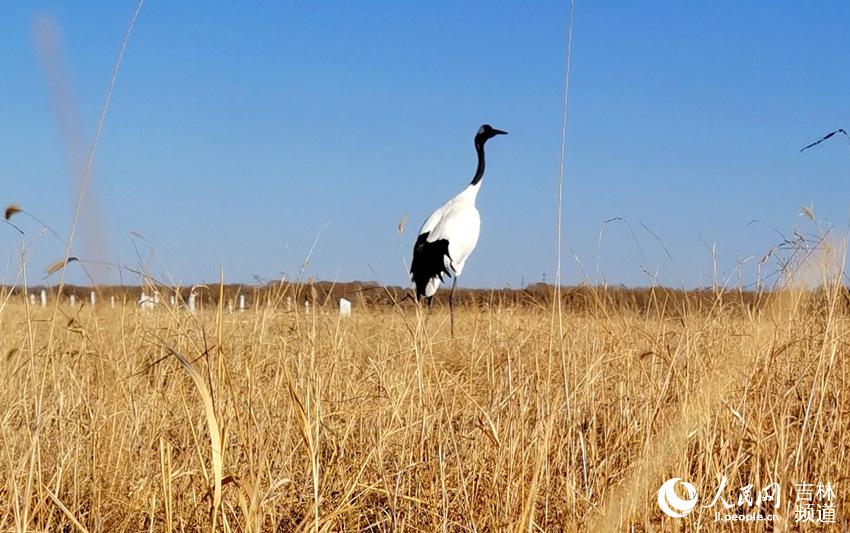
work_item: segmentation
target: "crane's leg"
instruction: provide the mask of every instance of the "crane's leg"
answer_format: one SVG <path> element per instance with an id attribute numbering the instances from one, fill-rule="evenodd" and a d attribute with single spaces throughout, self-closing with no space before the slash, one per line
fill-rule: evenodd
<path id="1" fill-rule="evenodd" d="M 453 309 L 453 297 L 455 290 L 457 280 L 457 276 L 453 277 L 453 282 L 449 297 L 450 314 L 450 318 L 451 332 L 453 338 L 454 336 L 454 332 Z"/>

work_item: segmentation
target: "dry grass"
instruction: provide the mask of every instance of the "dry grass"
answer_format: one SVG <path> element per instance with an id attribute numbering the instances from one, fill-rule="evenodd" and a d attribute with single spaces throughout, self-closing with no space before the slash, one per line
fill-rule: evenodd
<path id="1" fill-rule="evenodd" d="M 838 518 L 847 528 L 850 497 L 850 366 L 847 352 L 850 321 L 837 307 L 840 293 L 797 292 L 774 295 L 776 303 L 759 312 L 730 311 L 721 299 L 712 310 L 670 314 L 660 306 L 640 314 L 600 305 L 586 313 L 565 312 L 563 339 L 552 338 L 549 312 L 527 307 L 464 308 L 458 311 L 455 340 L 449 336 L 447 316 L 442 310 L 418 318 L 413 309 L 356 309 L 353 318 L 341 321 L 330 311 L 297 316 L 272 307 L 232 315 L 219 308 L 193 316 L 183 311 L 61 307 L 49 352 L 50 308 L 28 308 L 17 295 L 0 306 L 0 369 L 6 378 L 0 400 L 0 530 L 34 530 L 339 531 L 584 530 L 595 524 L 597 530 L 676 530 L 717 529 L 712 510 L 699 510 L 679 521 L 661 516 L 654 494 L 663 480 L 675 476 L 690 480 L 702 494 L 711 492 L 724 474 L 731 487 L 783 483 L 780 530 L 793 529 L 793 483 L 827 481 L 838 485 Z"/>

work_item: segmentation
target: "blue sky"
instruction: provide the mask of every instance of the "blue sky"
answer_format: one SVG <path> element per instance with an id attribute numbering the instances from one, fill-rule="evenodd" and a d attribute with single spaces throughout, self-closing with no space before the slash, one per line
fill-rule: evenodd
<path id="1" fill-rule="evenodd" d="M 137 252 L 159 277 L 184 284 L 217 279 L 220 265 L 228 281 L 243 282 L 296 274 L 316 236 L 321 234 L 306 273 L 320 279 L 372 279 L 402 284 L 416 230 L 429 212 L 466 185 L 476 166 L 471 137 L 484 121 L 511 133 L 488 144 L 488 167 L 479 201 L 483 221 L 480 244 L 464 270 L 463 286 L 499 287 L 554 278 L 555 216 L 567 4 L 560 2 L 307 3 L 167 2 L 147 0 L 132 36 L 98 150 L 75 255 L 138 264 Z M 765 253 L 782 233 L 807 223 L 797 215 L 805 203 L 844 235 L 850 211 L 850 149 L 841 138 L 800 155 L 798 148 L 834 128 L 850 126 L 850 51 L 844 44 L 850 13 L 847 2 L 580 2 L 576 3 L 565 185 L 564 280 L 648 285 L 654 272 L 662 284 L 696 286 L 710 284 L 713 267 L 708 245 L 716 245 L 720 277 L 733 273 L 737 260 Z M 0 146 L 0 203 L 18 203 L 65 235 L 76 189 L 68 131 L 79 131 L 83 149 L 92 137 L 117 50 L 135 2 L 16 2 L 5 3 L 0 28 L 2 142 Z M 36 43 L 36 20 L 52 20 L 61 31 L 61 56 L 68 92 L 63 109 L 78 121 L 63 129 Z M 21 217 L 31 243 L 27 271 L 31 282 L 40 281 L 46 265 L 62 256 L 63 247 Z M 0 226 L 0 277 L 14 281 L 20 257 L 19 235 Z M 600 224 L 616 216 L 629 221 L 640 247 L 623 223 Z M 401 240 L 395 227 L 405 213 L 410 219 Z M 743 277 L 754 277 L 755 263 L 747 264 Z M 75 268 L 69 280 L 82 280 Z"/>

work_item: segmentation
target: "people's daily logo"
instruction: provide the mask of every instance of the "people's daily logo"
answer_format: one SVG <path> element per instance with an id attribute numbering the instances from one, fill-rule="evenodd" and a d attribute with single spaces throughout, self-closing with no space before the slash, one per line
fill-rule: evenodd
<path id="1" fill-rule="evenodd" d="M 679 518 L 684 517 L 694 509 L 697 503 L 697 493 L 695 487 L 690 483 L 686 481 L 681 481 L 681 478 L 671 478 L 664 482 L 659 489 L 657 497 L 658 504 L 662 511 L 670 517 Z M 679 497 L 676 491 L 676 484 L 681 484 L 687 494 L 687 499 Z"/>
<path id="2" fill-rule="evenodd" d="M 727 476 L 722 476 L 716 489 L 703 494 L 701 509 L 713 513 L 715 522 L 767 522 L 779 519 L 783 491 L 780 482 L 771 482 L 759 488 L 751 484 L 744 485 L 735 490 L 729 489 Z M 801 524 L 808 522 L 817 525 L 836 522 L 837 485 L 830 482 L 820 483 L 796 483 L 792 485 L 790 493 L 794 496 L 793 519 L 794 523 Z M 684 518 L 697 508 L 699 497 L 696 487 L 688 481 L 677 477 L 666 480 L 660 487 L 657 494 L 657 502 L 661 511 L 669 517 L 677 519 Z"/>

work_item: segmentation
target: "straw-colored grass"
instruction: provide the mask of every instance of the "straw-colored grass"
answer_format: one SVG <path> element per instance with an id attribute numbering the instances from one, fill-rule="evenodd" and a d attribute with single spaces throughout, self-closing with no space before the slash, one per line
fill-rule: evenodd
<path id="1" fill-rule="evenodd" d="M 670 476 L 690 480 L 705 497 L 725 474 L 731 499 L 736 487 L 781 482 L 783 491 L 778 529 L 793 528 L 794 483 L 831 481 L 837 488 L 838 519 L 846 525 L 850 502 L 850 368 L 847 351 L 850 326 L 838 294 L 789 293 L 761 311 L 745 312 L 721 301 L 708 313 L 655 307 L 638 314 L 600 305 L 590 313 L 564 313 L 564 338 L 551 342 L 550 312 L 524 306 L 457 310 L 455 340 L 442 309 L 418 318 L 415 309 L 356 309 L 353 317 L 342 321 L 330 310 L 298 315 L 271 308 L 229 314 L 221 309 L 190 315 L 184 311 L 61 307 L 51 351 L 47 351 L 52 308 L 28 308 L 15 296 L 0 309 L 0 371 L 6 380 L 0 392 L 0 530 L 180 531 L 306 531 L 382 531 L 623 530 L 740 529 L 714 523 L 714 509 L 698 509 L 684 519 L 664 518 L 655 502 L 657 487 Z"/>

